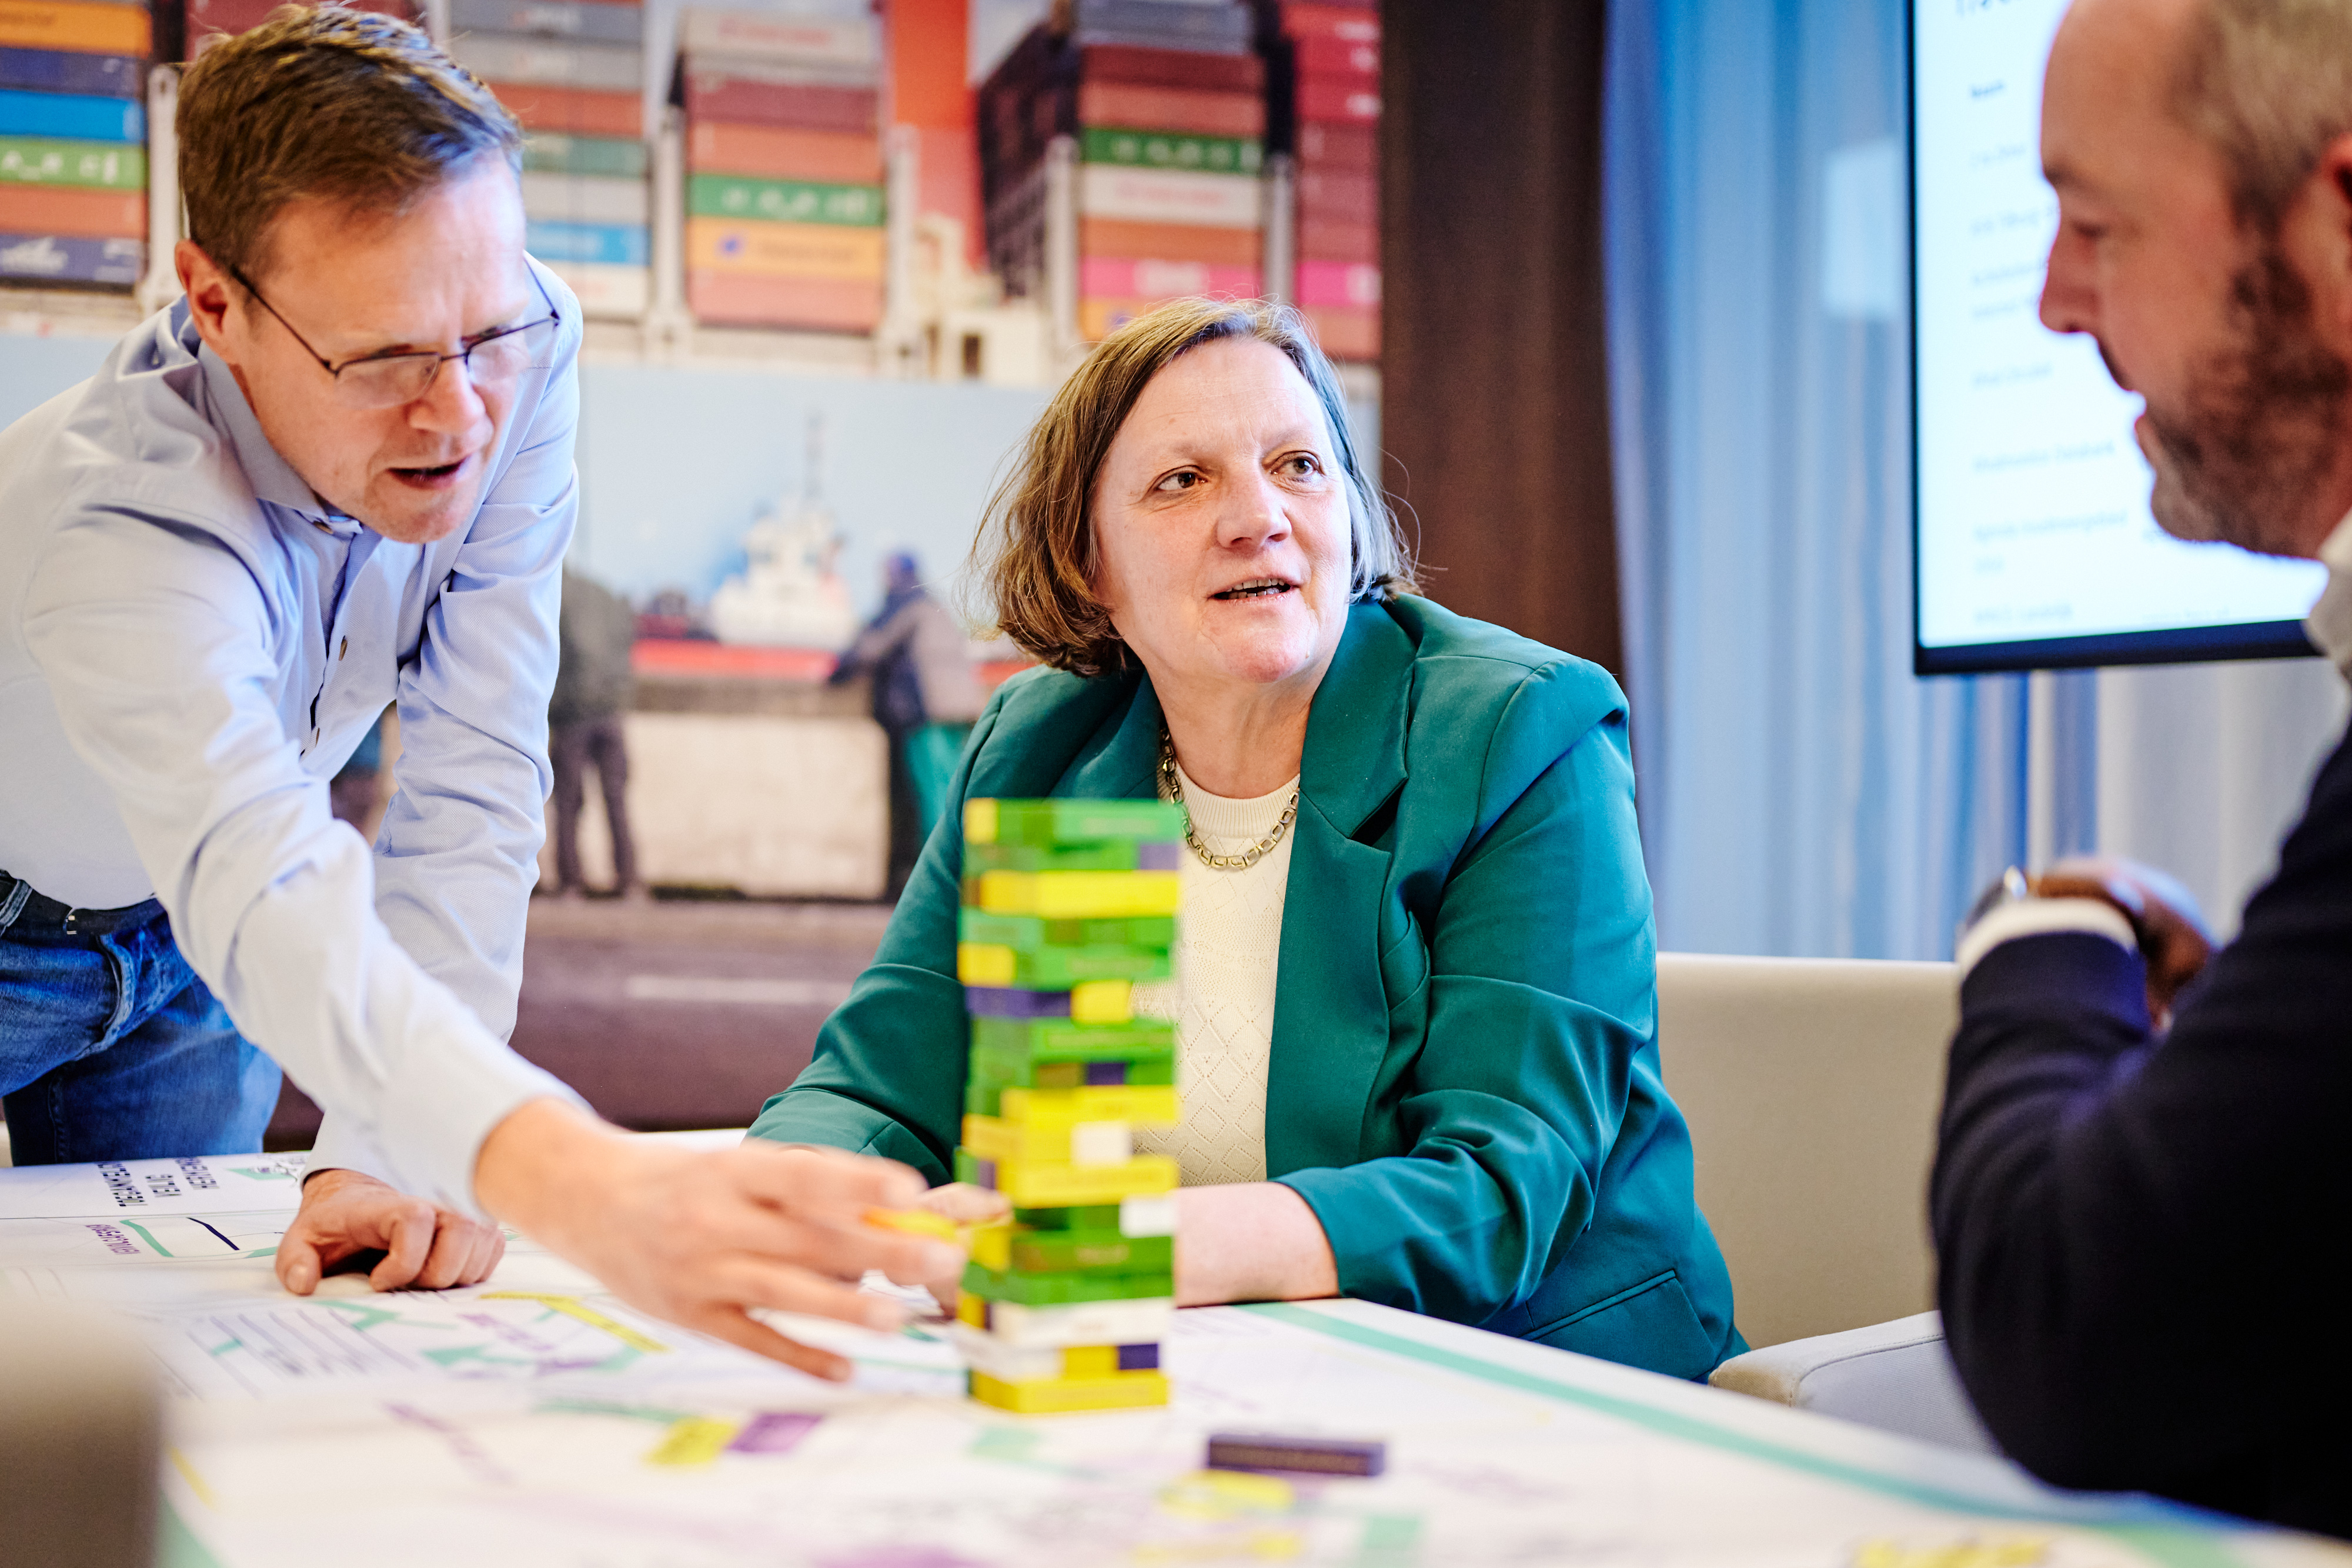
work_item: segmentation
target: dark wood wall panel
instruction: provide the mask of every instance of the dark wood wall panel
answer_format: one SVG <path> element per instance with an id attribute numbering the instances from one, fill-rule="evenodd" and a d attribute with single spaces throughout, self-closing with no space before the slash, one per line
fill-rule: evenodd
<path id="1" fill-rule="evenodd" d="M 1613 519 L 1601 229 L 1601 116 L 1605 7 L 1599 0 L 1383 0 L 1382 479 L 1418 520 L 1426 588 L 1439 602 L 1622 671 Z"/>

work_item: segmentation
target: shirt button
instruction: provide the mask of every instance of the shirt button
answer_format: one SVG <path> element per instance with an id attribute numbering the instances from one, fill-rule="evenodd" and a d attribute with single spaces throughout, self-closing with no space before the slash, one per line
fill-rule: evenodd
<path id="1" fill-rule="evenodd" d="M 339 660 L 346 656 L 348 652 L 348 636 L 341 639 L 338 655 Z"/>
<path id="2" fill-rule="evenodd" d="M 322 533 L 331 533 L 332 531 L 329 524 L 322 520 L 313 519 L 314 527 Z"/>

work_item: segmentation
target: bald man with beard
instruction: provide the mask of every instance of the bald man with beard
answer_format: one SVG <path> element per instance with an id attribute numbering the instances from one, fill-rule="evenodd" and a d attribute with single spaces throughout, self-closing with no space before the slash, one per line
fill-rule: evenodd
<path id="1" fill-rule="evenodd" d="M 1959 944 L 1963 994 L 1931 1195 L 1946 1331 L 1963 1380 L 1990 1429 L 2029 1469 L 2064 1486 L 2142 1490 L 2281 1523 L 2352 1535 L 2352 1384 L 2328 1263 L 2352 1239 L 2352 1168 L 2342 1138 L 2352 1112 L 2352 749 L 2341 746 L 2326 762 L 2272 880 L 2249 901 L 2237 941 L 2213 953 L 2192 904 L 2161 874 L 2121 862 L 2077 859 L 1992 890 Z M 2317 644 L 2352 677 L 2352 0 L 2078 0 L 2059 29 L 2047 68 L 2042 153 L 2061 212 L 2041 308 L 2051 329 L 2093 336 L 2117 383 L 2146 400 L 2136 434 L 2155 471 L 2154 516 L 2174 536 L 2327 563 L 2331 580 L 2308 624 Z"/>

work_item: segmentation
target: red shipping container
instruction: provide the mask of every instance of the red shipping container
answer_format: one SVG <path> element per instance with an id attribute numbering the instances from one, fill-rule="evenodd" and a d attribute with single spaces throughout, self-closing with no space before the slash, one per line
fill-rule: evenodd
<path id="1" fill-rule="evenodd" d="M 1134 257 L 1144 256 L 1175 262 L 1192 262 L 1215 266 L 1259 268 L 1263 253 L 1261 231 L 1081 216 L 1078 225 L 1078 246 L 1081 256 Z"/>
<path id="2" fill-rule="evenodd" d="M 1297 255 L 1302 260 L 1336 261 L 1377 265 L 1380 260 L 1379 231 L 1376 224 L 1342 222 L 1302 216 L 1298 225 Z"/>
<path id="3" fill-rule="evenodd" d="M 1080 89 L 1078 109 L 1081 124 L 1140 129 L 1237 138 L 1261 138 L 1265 131 L 1265 105 L 1262 98 L 1234 93 L 1139 86 L 1121 83 L 1085 83 Z"/>
<path id="4" fill-rule="evenodd" d="M 579 135 L 636 138 L 643 136 L 643 99 L 638 94 L 520 83 L 489 83 L 495 96 L 528 129 Z"/>
<path id="5" fill-rule="evenodd" d="M 688 146 L 688 169 L 765 178 L 841 183 L 879 184 L 886 179 L 879 135 L 784 129 L 705 121 L 690 125 Z"/>
<path id="6" fill-rule="evenodd" d="M 147 230 L 147 198 L 143 192 L 0 183 L 0 234 L 78 237 L 144 239 Z"/>
<path id="7" fill-rule="evenodd" d="M 1312 219 L 1353 224 L 1376 225 L 1378 221 L 1378 181 L 1373 175 L 1307 169 L 1298 173 L 1297 183 L 1298 208 L 1302 221 Z"/>
<path id="8" fill-rule="evenodd" d="M 1327 36 L 1300 37 L 1296 46 L 1297 69 L 1304 76 L 1360 78 L 1361 83 L 1376 89 L 1381 70 L 1381 49 L 1377 38 L 1366 43 Z"/>
<path id="9" fill-rule="evenodd" d="M 1369 174 L 1376 174 L 1380 166 L 1378 130 L 1370 125 L 1308 121 L 1298 126 L 1297 147 L 1300 167 Z"/>
<path id="10" fill-rule="evenodd" d="M 1222 56 L 1192 51 L 1128 46 L 1096 46 L 1082 50 L 1081 79 L 1186 89 L 1226 91 L 1256 94 L 1265 88 L 1264 60 L 1256 55 Z M 1138 129 L 1167 129 L 1151 123 Z"/>
<path id="11" fill-rule="evenodd" d="M 1370 361 L 1379 359 L 1381 340 L 1381 313 L 1376 309 L 1307 306 L 1301 308 L 1325 352 L 1335 360 Z"/>
<path id="12" fill-rule="evenodd" d="M 259 26 L 285 0 L 186 0 L 186 27 L 191 39 L 206 31 L 240 33 Z M 352 8 L 393 16 L 404 21 L 418 22 L 422 20 L 422 7 L 410 5 L 406 0 L 344 0 Z"/>
<path id="13" fill-rule="evenodd" d="M 687 110 L 690 120 L 703 120 L 786 129 L 874 133 L 878 124 L 879 94 L 875 89 L 817 85 L 785 86 L 768 80 L 704 67 L 686 72 Z"/>
<path id="14" fill-rule="evenodd" d="M 883 285 L 878 281 L 793 278 L 719 273 L 697 269 L 687 273 L 687 291 L 689 308 L 697 320 L 705 324 L 777 327 L 820 330 L 871 332 L 883 316 Z"/>
<path id="15" fill-rule="evenodd" d="M 1351 78 L 1324 78 L 1302 77 L 1297 83 L 1297 111 L 1300 121 L 1377 122 L 1380 112 L 1380 96 L 1376 85 L 1365 85 Z"/>
<path id="16" fill-rule="evenodd" d="M 1295 39 L 1327 37 L 1351 43 L 1368 43 L 1377 46 L 1381 39 L 1378 8 L 1332 4 L 1293 3 L 1283 5 L 1281 25 L 1284 35 Z"/>
<path id="17" fill-rule="evenodd" d="M 1381 273 L 1377 266 L 1324 261 L 1302 261 L 1297 268 L 1295 297 L 1301 306 L 1378 310 L 1381 298 Z"/>

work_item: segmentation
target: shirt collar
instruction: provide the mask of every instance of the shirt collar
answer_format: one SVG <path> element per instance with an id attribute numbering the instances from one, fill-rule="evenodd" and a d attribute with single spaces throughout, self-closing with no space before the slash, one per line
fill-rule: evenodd
<path id="1" fill-rule="evenodd" d="M 211 408 L 211 423 L 228 439 L 244 475 L 257 498 L 292 513 L 320 531 L 347 536 L 358 533 L 359 524 L 320 498 L 268 440 L 232 369 L 201 341 L 195 351 L 205 374 Z"/>
<path id="2" fill-rule="evenodd" d="M 2321 546 L 2317 557 L 2330 570 L 2327 585 L 2307 617 L 2305 627 L 2313 643 L 2352 681 L 2352 514 L 2347 514 Z"/>

